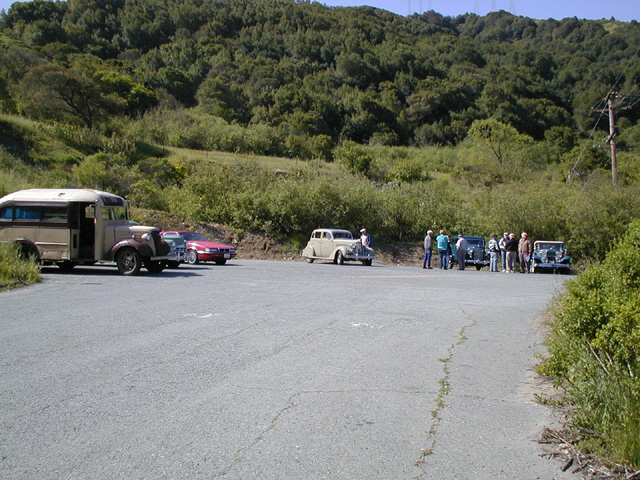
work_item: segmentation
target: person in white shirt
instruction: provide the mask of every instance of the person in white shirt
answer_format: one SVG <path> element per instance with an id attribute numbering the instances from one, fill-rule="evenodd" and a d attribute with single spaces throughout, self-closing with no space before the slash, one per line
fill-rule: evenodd
<path id="1" fill-rule="evenodd" d="M 499 243 L 497 239 L 497 235 L 493 235 L 493 238 L 489 241 L 488 246 L 490 257 L 490 272 L 498 272 L 499 270 L 498 265 L 498 261 L 501 250 Z"/>
<path id="2" fill-rule="evenodd" d="M 371 244 L 371 235 L 368 234 L 366 229 L 362 228 L 360 231 L 361 235 L 360 239 L 362 243 L 362 245 L 366 248 L 370 248 Z"/>

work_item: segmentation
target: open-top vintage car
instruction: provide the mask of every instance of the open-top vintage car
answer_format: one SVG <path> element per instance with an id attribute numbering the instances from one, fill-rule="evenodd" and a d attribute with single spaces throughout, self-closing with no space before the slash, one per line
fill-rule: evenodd
<path id="1" fill-rule="evenodd" d="M 187 247 L 186 240 L 176 232 L 161 232 L 162 238 L 168 243 L 171 248 L 170 253 L 176 256 L 176 260 L 172 260 L 167 262 L 167 266 L 170 268 L 178 268 L 180 264 L 186 262 L 186 255 Z"/>
<path id="2" fill-rule="evenodd" d="M 467 243 L 467 247 L 465 257 L 465 265 L 475 265 L 476 269 L 479 270 L 484 266 L 490 265 L 489 253 L 485 246 L 485 240 L 483 237 L 471 236 L 465 236 Z M 451 260 L 451 264 L 457 264 L 457 248 L 454 240 L 451 244 L 452 249 Z"/>
<path id="3" fill-rule="evenodd" d="M 363 246 L 359 238 L 354 238 L 351 232 L 346 230 L 332 229 L 317 229 L 312 232 L 311 237 L 307 245 L 303 250 L 302 255 L 308 263 L 313 263 L 314 260 L 328 260 L 340 265 L 347 261 L 361 261 L 363 265 L 370 266 L 375 258 L 375 253 L 373 249 Z"/>
<path id="4" fill-rule="evenodd" d="M 530 271 L 533 272 L 544 270 L 552 270 L 566 273 L 570 273 L 570 262 L 571 258 L 568 254 L 563 241 L 536 241 L 534 244 L 533 255 L 532 255 Z"/>

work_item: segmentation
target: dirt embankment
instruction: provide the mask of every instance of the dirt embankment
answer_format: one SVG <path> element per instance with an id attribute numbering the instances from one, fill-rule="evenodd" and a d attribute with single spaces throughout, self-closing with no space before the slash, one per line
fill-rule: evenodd
<path id="1" fill-rule="evenodd" d="M 142 224 L 155 226 L 163 230 L 178 230 L 193 231 L 201 233 L 212 240 L 235 246 L 238 252 L 238 258 L 245 259 L 299 261 L 305 260 L 300 256 L 302 247 L 298 247 L 291 244 L 284 244 L 271 237 L 253 233 L 239 232 L 221 225 L 201 222 L 190 222 L 179 216 L 162 212 L 134 209 L 132 218 Z M 390 265 L 393 264 L 403 266 L 421 266 L 423 251 L 421 244 L 395 243 L 381 243 L 374 240 L 374 247 L 377 257 L 376 262 Z"/>

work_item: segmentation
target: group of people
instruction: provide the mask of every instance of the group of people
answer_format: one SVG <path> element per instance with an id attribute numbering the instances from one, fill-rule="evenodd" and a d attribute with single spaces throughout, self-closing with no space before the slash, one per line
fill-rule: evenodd
<path id="1" fill-rule="evenodd" d="M 500 272 L 499 264 L 501 260 L 502 272 L 514 273 L 516 269 L 516 262 L 520 261 L 520 273 L 530 273 L 530 263 L 533 247 L 526 232 L 522 232 L 520 240 L 516 239 L 515 234 L 505 232 L 499 241 L 497 235 L 493 235 L 488 244 L 490 259 L 490 272 Z M 439 268 L 445 270 L 449 268 L 451 254 L 454 241 L 444 230 L 440 230 L 439 234 L 435 239 L 433 230 L 428 230 L 424 240 L 424 256 L 422 264 L 422 269 L 432 269 L 431 265 L 434 247 L 438 249 Z M 467 247 L 467 242 L 463 234 L 459 234 L 455 242 L 457 249 L 456 253 L 458 269 L 465 270 L 465 259 Z"/>

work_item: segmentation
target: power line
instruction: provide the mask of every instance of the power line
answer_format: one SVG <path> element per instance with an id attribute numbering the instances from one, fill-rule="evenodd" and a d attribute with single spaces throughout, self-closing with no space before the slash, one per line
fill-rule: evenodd
<path id="1" fill-rule="evenodd" d="M 616 109 L 621 109 L 625 110 L 630 109 L 635 105 L 640 102 L 640 97 L 634 97 L 629 94 L 621 95 L 616 91 L 618 85 L 625 76 L 631 66 L 633 61 L 640 51 L 640 46 L 631 58 L 627 66 L 618 78 L 603 100 L 599 101 L 592 109 L 593 112 L 600 111 L 600 115 L 595 123 L 593 128 L 582 150 L 568 176 L 567 182 L 570 182 L 571 178 L 576 172 L 577 167 L 600 121 L 606 112 L 609 117 L 609 135 L 606 140 L 610 147 L 611 153 L 612 185 L 617 185 L 617 163 L 616 138 L 615 113 Z M 632 92 L 639 86 L 634 85 Z"/>

